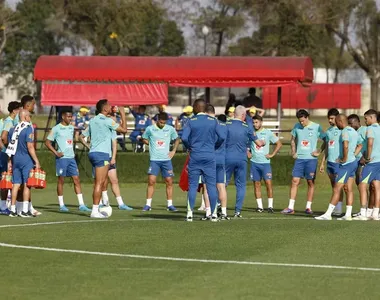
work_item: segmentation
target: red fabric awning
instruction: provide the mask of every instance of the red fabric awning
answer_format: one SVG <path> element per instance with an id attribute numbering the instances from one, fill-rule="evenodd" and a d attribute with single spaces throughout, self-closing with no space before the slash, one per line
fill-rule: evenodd
<path id="1" fill-rule="evenodd" d="M 311 59 L 307 57 L 135 57 L 119 56 L 115 57 L 103 56 L 41 56 L 37 61 L 34 72 L 34 80 L 53 81 L 104 82 L 150 82 L 167 83 L 174 86 L 214 87 L 255 86 L 280 86 L 297 83 L 311 83 L 313 79 L 313 67 Z"/>
<path id="2" fill-rule="evenodd" d="M 282 98 L 281 107 L 285 109 L 298 109 L 302 108 L 307 109 L 316 109 L 331 108 L 333 107 L 341 109 L 354 109 L 361 108 L 361 84 L 312 84 L 308 89 L 299 85 L 283 87 L 282 92 Z M 278 103 L 277 94 L 277 88 L 269 87 L 264 87 L 262 96 L 264 108 L 276 108 Z"/>
<path id="3" fill-rule="evenodd" d="M 88 83 L 81 84 L 53 83 L 47 83 L 43 82 L 42 85 L 41 102 L 43 105 L 64 106 L 69 106 L 86 105 L 91 106 L 95 105 L 98 100 L 105 98 L 109 100 L 112 105 L 149 105 L 168 104 L 168 88 L 167 84 L 160 84 L 156 83 L 146 84 L 106 84 L 96 83 L 92 84 Z"/>

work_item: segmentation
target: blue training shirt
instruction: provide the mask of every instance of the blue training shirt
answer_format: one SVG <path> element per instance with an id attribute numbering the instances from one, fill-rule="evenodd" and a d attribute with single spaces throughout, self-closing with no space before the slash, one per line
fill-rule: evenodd
<path id="1" fill-rule="evenodd" d="M 12 159 L 13 159 L 13 164 L 19 165 L 23 165 L 34 164 L 34 162 L 28 151 L 27 143 L 34 143 L 34 136 L 33 129 L 30 125 L 27 128 L 21 131 L 18 137 L 18 141 L 17 150 L 15 154 Z M 12 136 L 15 129 L 15 127 L 14 127 L 9 130 L 8 141 L 9 144 L 12 140 Z"/>
<path id="2" fill-rule="evenodd" d="M 226 160 L 234 161 L 235 160 L 242 160 L 242 158 L 247 161 L 247 148 L 250 148 L 250 144 L 258 139 L 256 135 L 248 125 L 246 122 L 236 119 L 231 119 L 226 123 L 227 127 L 226 152 Z"/>
<path id="3" fill-rule="evenodd" d="M 215 157 L 215 151 L 224 141 L 223 137 L 223 133 L 221 129 L 216 118 L 210 116 L 203 113 L 199 113 L 189 120 L 188 126 L 184 128 L 182 136 L 182 141 L 186 148 L 190 150 L 190 157 L 196 156 Z"/>
<path id="4" fill-rule="evenodd" d="M 220 128 L 223 135 L 223 139 L 224 139 L 223 143 L 217 148 L 215 152 L 216 158 L 216 164 L 219 165 L 225 165 L 226 151 L 226 146 L 227 130 L 228 132 L 226 124 L 221 122 L 218 122 Z"/>
<path id="5" fill-rule="evenodd" d="M 148 115 L 135 112 L 136 111 L 131 110 L 131 112 L 133 116 L 135 119 L 135 129 L 140 130 L 145 129 L 152 124 L 151 120 Z"/>

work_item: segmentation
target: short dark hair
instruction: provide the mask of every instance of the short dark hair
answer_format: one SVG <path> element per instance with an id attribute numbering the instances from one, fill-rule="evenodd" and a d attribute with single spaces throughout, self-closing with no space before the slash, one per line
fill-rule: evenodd
<path id="1" fill-rule="evenodd" d="M 33 96 L 29 95 L 24 95 L 23 97 L 22 95 L 21 101 L 21 105 L 24 109 L 26 105 L 31 102 L 35 100 Z"/>
<path id="2" fill-rule="evenodd" d="M 370 109 L 363 114 L 365 115 L 375 115 L 377 118 L 377 111 L 373 109 Z"/>
<path id="3" fill-rule="evenodd" d="M 377 114 L 377 122 L 380 123 L 380 110 Z"/>
<path id="4" fill-rule="evenodd" d="M 221 122 L 226 123 L 227 119 L 227 116 L 223 114 L 220 115 L 216 118 Z"/>
<path id="5" fill-rule="evenodd" d="M 358 121 L 359 123 L 360 121 L 360 119 L 358 115 L 356 114 L 352 114 L 348 116 L 348 120 L 354 119 Z"/>
<path id="6" fill-rule="evenodd" d="M 11 101 L 8 105 L 8 112 L 11 113 L 16 109 L 20 108 L 21 107 L 21 103 L 16 101 Z"/>
<path id="7" fill-rule="evenodd" d="M 256 88 L 249 88 L 249 89 L 248 93 L 251 94 L 255 94 L 256 92 Z"/>
<path id="8" fill-rule="evenodd" d="M 108 100 L 106 99 L 102 99 L 98 101 L 96 105 L 96 110 L 99 112 L 97 113 L 101 113 L 102 112 L 104 107 L 108 102 Z"/>
<path id="9" fill-rule="evenodd" d="M 61 111 L 61 115 L 68 114 L 66 113 L 71 113 L 72 115 L 72 112 L 73 114 L 72 109 L 68 108 L 66 108 Z"/>
<path id="10" fill-rule="evenodd" d="M 215 114 L 215 109 L 213 105 L 209 104 L 207 104 L 206 109 L 206 113 L 210 113 Z"/>
<path id="11" fill-rule="evenodd" d="M 256 120 L 263 121 L 263 120 L 262 116 L 258 115 L 256 115 L 252 117 L 252 120 Z"/>
<path id="12" fill-rule="evenodd" d="M 328 117 L 335 116 L 335 117 L 339 115 L 339 113 L 338 109 L 334 108 L 332 108 L 328 110 L 328 114 L 327 115 Z"/>
<path id="13" fill-rule="evenodd" d="M 146 109 L 146 106 L 144 105 L 140 105 L 139 108 Z"/>
<path id="14" fill-rule="evenodd" d="M 309 117 L 309 113 L 304 109 L 301 109 L 297 111 L 296 116 L 298 119 L 303 118 L 301 117 L 307 118 Z"/>
<path id="15" fill-rule="evenodd" d="M 162 112 L 158 114 L 158 120 L 167 121 L 168 119 L 168 114 L 164 112 Z"/>

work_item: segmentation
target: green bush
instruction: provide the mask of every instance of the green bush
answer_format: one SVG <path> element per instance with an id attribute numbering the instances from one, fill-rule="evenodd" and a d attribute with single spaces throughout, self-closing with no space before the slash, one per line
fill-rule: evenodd
<path id="1" fill-rule="evenodd" d="M 145 153 L 124 153 L 120 152 L 117 157 L 117 166 L 119 181 L 122 183 L 139 183 L 146 182 L 147 178 L 147 172 L 149 164 L 149 154 Z M 272 168 L 274 185 L 289 185 L 291 180 L 291 174 L 294 162 L 293 157 L 279 155 L 272 159 Z M 90 183 L 93 181 L 92 176 L 92 168 L 88 158 L 88 153 L 80 150 L 77 154 L 77 160 L 81 181 L 84 183 Z M 38 151 L 40 162 L 47 174 L 47 179 L 50 183 L 56 181 L 55 174 L 55 158 L 50 152 L 44 151 Z M 186 154 L 177 153 L 172 160 L 175 175 L 174 180 L 178 184 L 180 174 L 186 159 Z M 327 175 L 317 176 L 318 180 L 318 183 L 327 183 Z M 249 178 L 249 165 L 248 167 L 247 178 Z"/>

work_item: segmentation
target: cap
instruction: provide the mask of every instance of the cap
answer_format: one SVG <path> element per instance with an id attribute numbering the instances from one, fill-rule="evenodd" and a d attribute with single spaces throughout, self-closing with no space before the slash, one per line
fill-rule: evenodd
<path id="1" fill-rule="evenodd" d="M 249 111 L 250 113 L 255 114 L 256 114 L 256 109 L 255 108 L 251 108 Z"/>
<path id="2" fill-rule="evenodd" d="M 159 107 L 163 109 L 165 112 L 166 108 L 166 105 L 159 105 Z"/>
<path id="3" fill-rule="evenodd" d="M 234 113 L 235 111 L 235 107 L 231 106 L 228 110 L 228 112 Z"/>
<path id="4" fill-rule="evenodd" d="M 186 106 L 183 110 L 184 113 L 192 113 L 193 111 L 193 107 L 191 106 Z"/>
<path id="5" fill-rule="evenodd" d="M 79 110 L 81 112 L 89 113 L 91 111 L 86 107 L 82 106 Z"/>

